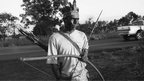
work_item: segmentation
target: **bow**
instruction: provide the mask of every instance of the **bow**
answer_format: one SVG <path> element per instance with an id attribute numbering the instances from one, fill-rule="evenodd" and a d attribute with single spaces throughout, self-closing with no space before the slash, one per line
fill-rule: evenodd
<path id="1" fill-rule="evenodd" d="M 89 36 L 89 40 L 88 38 L 89 41 L 91 37 L 94 30 L 97 26 L 98 25 L 98 21 L 103 11 L 102 9 L 98 17 L 92 30 Z"/>
<path id="2" fill-rule="evenodd" d="M 66 57 L 72 57 L 80 59 L 81 57 L 80 56 L 72 55 L 51 55 L 49 56 L 38 57 L 28 58 L 19 58 L 23 61 L 27 61 L 40 60 L 51 58 L 55 58 Z M 98 73 L 102 79 L 104 81 L 105 81 L 105 80 L 101 73 L 96 67 L 93 63 L 88 60 L 85 61 L 92 66 Z"/>

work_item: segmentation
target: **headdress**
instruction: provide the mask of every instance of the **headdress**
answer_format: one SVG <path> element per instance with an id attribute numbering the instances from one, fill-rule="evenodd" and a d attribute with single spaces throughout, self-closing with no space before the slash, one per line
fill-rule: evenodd
<path id="1" fill-rule="evenodd" d="M 70 3 L 65 6 L 62 10 L 63 16 L 64 19 L 66 17 L 79 18 L 79 10 L 76 5 L 76 0 L 74 0 L 72 5 L 71 3 Z"/>

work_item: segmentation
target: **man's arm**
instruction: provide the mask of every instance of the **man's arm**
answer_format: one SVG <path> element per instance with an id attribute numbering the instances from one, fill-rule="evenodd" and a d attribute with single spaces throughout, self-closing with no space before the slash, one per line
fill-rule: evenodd
<path id="1" fill-rule="evenodd" d="M 89 48 L 87 36 L 84 34 L 84 39 L 83 37 L 84 41 L 84 44 L 82 49 L 81 60 L 85 62 L 88 60 L 88 48 Z"/>
<path id="2" fill-rule="evenodd" d="M 67 77 L 68 76 L 63 76 L 61 73 L 61 68 L 62 70 L 61 64 L 61 62 L 58 66 L 58 64 L 51 64 L 51 67 L 54 74 L 57 80 L 69 80 L 67 81 L 71 80 L 71 76 Z"/>
<path id="3" fill-rule="evenodd" d="M 51 67 L 54 74 L 57 80 L 59 80 L 61 75 L 60 72 L 59 65 L 57 64 L 51 64 Z"/>
<path id="4" fill-rule="evenodd" d="M 82 49 L 81 60 L 85 62 L 88 60 L 88 49 Z"/>

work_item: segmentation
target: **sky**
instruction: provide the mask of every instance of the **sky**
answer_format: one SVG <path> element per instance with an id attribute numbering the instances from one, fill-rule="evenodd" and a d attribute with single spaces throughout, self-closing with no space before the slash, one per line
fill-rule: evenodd
<path id="1" fill-rule="evenodd" d="M 101 11 L 102 9 L 103 11 L 101 15 L 100 20 L 110 21 L 115 19 L 119 19 L 127 14 L 132 11 L 137 14 L 143 16 L 144 16 L 144 0 L 75 0 L 77 1 L 77 5 L 80 11 L 79 10 L 80 19 L 80 23 L 84 23 L 89 18 L 94 18 L 91 20 L 96 21 L 97 18 Z M 15 16 L 19 17 L 19 13 L 20 14 L 25 12 L 22 10 L 21 4 L 23 3 L 22 0 L 0 0 L 0 13 L 4 13 L 5 12 L 10 13 Z M 71 2 L 74 0 L 67 0 Z"/>

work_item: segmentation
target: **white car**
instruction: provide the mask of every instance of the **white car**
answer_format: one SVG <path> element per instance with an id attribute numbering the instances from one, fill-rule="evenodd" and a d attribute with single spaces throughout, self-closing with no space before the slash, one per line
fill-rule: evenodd
<path id="1" fill-rule="evenodd" d="M 117 30 L 120 36 L 121 35 L 122 36 L 124 40 L 130 40 L 130 37 L 133 37 L 137 40 L 141 39 L 141 34 L 140 34 L 143 30 L 144 32 L 144 25 L 137 25 L 133 26 L 123 26 L 117 27 Z"/>

